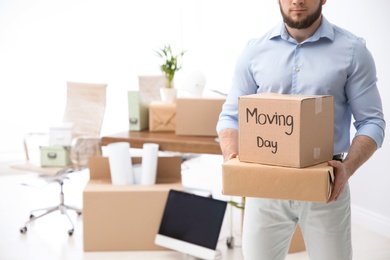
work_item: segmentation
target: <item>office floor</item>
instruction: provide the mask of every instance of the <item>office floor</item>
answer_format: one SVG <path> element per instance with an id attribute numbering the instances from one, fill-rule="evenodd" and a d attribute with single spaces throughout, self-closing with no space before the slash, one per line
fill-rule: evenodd
<path id="1" fill-rule="evenodd" d="M 194 260 L 191 256 L 172 251 L 112 252 L 83 252 L 83 226 L 82 218 L 71 212 L 71 217 L 75 222 L 75 233 L 70 237 L 67 232 L 70 226 L 66 217 L 57 212 L 38 220 L 28 226 L 27 234 L 21 234 L 19 230 L 28 218 L 31 209 L 45 207 L 57 204 L 59 199 L 59 187 L 55 184 L 48 185 L 39 179 L 35 174 L 17 172 L 10 170 L 2 163 L 0 169 L 0 260 L 69 260 L 78 260 L 132 259 L 163 260 L 167 259 Z M 390 238 L 384 237 L 358 226 L 353 225 L 353 236 L 354 260 L 390 260 Z M 220 255 L 219 259 L 234 260 L 243 259 L 241 251 L 240 238 L 240 211 L 234 208 L 232 212 L 228 211 L 222 228 L 218 249 Z M 207 173 L 201 171 L 207 163 L 219 158 L 205 158 L 201 157 L 193 159 L 183 167 L 183 182 L 188 184 L 192 187 L 210 190 L 214 193 L 219 192 L 218 174 L 205 177 Z M 65 203 L 82 207 L 82 190 L 89 178 L 89 174 L 87 170 L 71 175 L 70 180 L 65 185 Z M 287 255 L 286 260 L 305 260 L 309 259 L 305 251 Z M 227 249 L 226 241 L 232 234 L 235 240 L 235 245 L 233 249 Z M 218 172 L 217 168 L 213 169 L 215 162 L 206 166 L 211 172 Z M 231 228 L 230 216 L 233 215 L 233 228 Z M 21 185 L 27 182 L 29 186 Z"/>

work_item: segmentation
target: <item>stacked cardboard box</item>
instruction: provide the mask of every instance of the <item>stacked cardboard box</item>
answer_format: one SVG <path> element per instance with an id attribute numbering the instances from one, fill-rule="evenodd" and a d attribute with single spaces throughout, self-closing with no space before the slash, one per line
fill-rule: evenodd
<path id="1" fill-rule="evenodd" d="M 333 153 L 334 112 L 332 96 L 313 96 L 270 94 L 255 94 L 239 98 L 239 159 L 231 160 L 223 164 L 223 193 L 227 195 L 309 201 L 326 202 L 331 193 L 333 177 L 333 168 L 328 166 L 326 162 L 332 159 Z"/>
<path id="2" fill-rule="evenodd" d="M 175 132 L 176 126 L 176 103 L 171 103 L 152 101 L 149 106 L 149 131 L 154 132 Z"/>
<path id="3" fill-rule="evenodd" d="M 281 166 L 302 168 L 324 162 L 332 158 L 333 154 L 334 128 L 333 96 L 313 96 L 291 95 L 271 94 L 267 93 L 244 96 L 239 99 L 239 141 L 240 161 L 259 163 Z"/>
<path id="4" fill-rule="evenodd" d="M 279 199 L 307 201 L 322 202 L 326 202 L 331 193 L 333 178 L 333 168 L 324 163 L 309 167 L 303 168 L 298 168 L 282 167 L 269 165 L 241 162 L 237 159 L 233 159 L 226 162 L 223 166 L 223 192 L 225 195 Z"/>
<path id="5" fill-rule="evenodd" d="M 148 105 L 149 131 L 154 132 L 175 132 L 176 135 L 187 136 L 217 136 L 216 130 L 215 130 L 219 115 L 222 109 L 222 106 L 225 101 L 225 98 L 208 98 L 177 98 L 175 103 L 170 103 L 158 101 L 153 101 Z"/>
<path id="6" fill-rule="evenodd" d="M 224 195 L 307 201 L 326 202 L 332 192 L 333 168 L 328 166 L 326 161 L 331 160 L 333 153 L 333 129 L 334 121 L 333 96 L 311 96 L 268 94 L 256 94 L 239 98 L 239 157 L 228 161 L 223 164 L 223 191 Z M 306 249 L 299 225 L 293 236 L 288 253 L 298 252 Z"/>
<path id="7" fill-rule="evenodd" d="M 176 129 L 175 133 L 178 135 L 191 136 L 217 136 L 216 130 L 216 126 L 218 119 L 219 115 L 221 112 L 224 101 L 225 103 L 225 98 L 178 98 L 176 101 L 177 108 L 176 115 Z"/>

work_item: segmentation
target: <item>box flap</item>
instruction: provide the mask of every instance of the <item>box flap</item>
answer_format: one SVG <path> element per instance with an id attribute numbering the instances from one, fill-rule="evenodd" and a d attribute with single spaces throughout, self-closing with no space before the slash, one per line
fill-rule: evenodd
<path id="1" fill-rule="evenodd" d="M 95 192 L 99 193 L 108 192 L 120 193 L 122 192 L 126 193 L 127 192 L 152 192 L 165 191 L 171 189 L 183 189 L 181 182 L 177 180 L 171 183 L 156 183 L 159 185 L 111 185 L 111 179 L 102 179 L 100 180 L 90 180 L 86 186 L 84 190 L 84 194 Z"/>
<path id="2" fill-rule="evenodd" d="M 325 95 L 305 95 L 289 94 L 269 93 L 255 93 L 257 94 L 252 94 L 239 97 L 241 99 L 247 99 L 245 98 L 253 99 L 251 98 L 260 99 L 265 99 L 269 100 L 270 99 L 279 100 L 296 101 L 300 101 L 308 99 L 312 99 L 325 98 L 331 97 L 333 96 Z"/>
<path id="3" fill-rule="evenodd" d="M 157 178 L 156 182 L 163 183 L 169 183 L 176 182 L 181 180 L 181 166 L 182 158 L 179 156 L 175 156 L 171 157 L 159 157 L 157 165 Z M 108 157 L 98 156 L 100 157 L 90 157 L 88 163 L 90 174 L 90 180 L 111 179 Z M 138 164 L 142 163 L 142 157 L 132 157 L 132 164 Z"/>

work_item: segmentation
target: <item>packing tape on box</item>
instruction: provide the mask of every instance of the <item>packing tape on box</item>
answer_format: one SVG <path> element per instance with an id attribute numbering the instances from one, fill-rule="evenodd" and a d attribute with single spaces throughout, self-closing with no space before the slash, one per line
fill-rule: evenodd
<path id="1" fill-rule="evenodd" d="M 315 159 L 319 159 L 321 154 L 321 148 L 319 147 L 315 147 L 313 150 L 313 158 Z"/>
<path id="2" fill-rule="evenodd" d="M 322 97 L 317 97 L 315 100 L 315 113 L 316 115 L 322 112 Z"/>

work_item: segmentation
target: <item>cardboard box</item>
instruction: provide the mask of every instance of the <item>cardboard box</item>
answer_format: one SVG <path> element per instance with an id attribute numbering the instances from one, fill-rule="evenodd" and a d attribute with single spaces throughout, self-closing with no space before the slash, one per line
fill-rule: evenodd
<path id="1" fill-rule="evenodd" d="M 144 100 L 139 91 L 128 91 L 128 106 L 129 126 L 129 130 L 136 131 L 140 131 L 148 128 L 149 118 L 148 119 L 149 113 L 149 104 Z"/>
<path id="2" fill-rule="evenodd" d="M 176 115 L 176 135 L 199 136 L 217 136 L 216 125 L 218 121 L 219 115 L 222 111 L 222 107 L 225 101 L 225 98 L 178 98 L 176 101 L 177 108 Z"/>
<path id="3" fill-rule="evenodd" d="M 222 187 L 224 195 L 278 199 L 320 202 L 327 202 L 332 190 L 333 181 L 334 177 L 333 168 L 324 163 L 304 168 L 296 168 L 275 166 L 253 163 L 241 162 L 236 158 L 226 161 L 222 166 Z"/>
<path id="4" fill-rule="evenodd" d="M 288 95 L 268 93 L 243 96 L 239 98 L 239 152 L 241 161 L 292 167 L 305 167 L 318 164 L 332 159 L 333 154 L 334 134 L 334 108 L 332 96 L 316 96 Z"/>
<path id="5" fill-rule="evenodd" d="M 176 104 L 172 103 L 156 102 L 152 102 L 149 106 L 149 131 L 154 132 L 175 132 L 176 126 Z"/>
<path id="6" fill-rule="evenodd" d="M 60 167 L 67 166 L 71 164 L 70 155 L 70 147 L 68 146 L 44 146 L 40 147 L 40 163 L 42 167 Z"/>
<path id="7" fill-rule="evenodd" d="M 165 250 L 167 249 L 154 244 L 154 240 L 160 224 L 169 190 L 172 189 L 182 190 L 181 179 L 181 157 L 158 157 L 157 184 L 153 185 L 111 185 L 109 162 L 107 157 L 91 157 L 89 161 L 90 179 L 85 188 L 83 194 L 83 232 L 84 251 L 112 251 L 135 250 Z M 133 164 L 141 163 L 141 158 L 132 158 Z"/>

